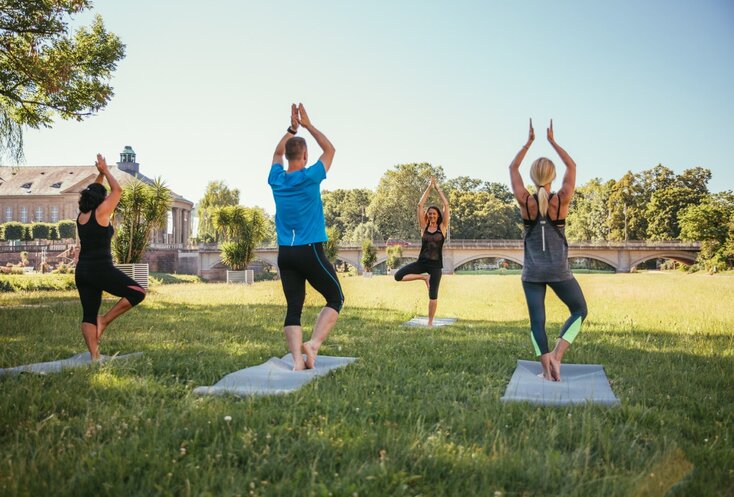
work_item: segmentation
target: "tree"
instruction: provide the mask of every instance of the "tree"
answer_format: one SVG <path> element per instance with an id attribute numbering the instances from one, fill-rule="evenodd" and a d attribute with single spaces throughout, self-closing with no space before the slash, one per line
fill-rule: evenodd
<path id="1" fill-rule="evenodd" d="M 124 57 L 124 46 L 116 35 L 105 30 L 102 17 L 96 16 L 90 27 L 82 26 L 72 33 L 69 24 L 73 17 L 92 8 L 92 0 L 0 0 L 0 159 L 6 157 L 19 162 L 23 156 L 23 125 L 34 129 L 51 126 L 56 115 L 64 119 L 80 120 L 104 108 L 114 94 L 109 82 L 118 62 Z"/>
<path id="2" fill-rule="evenodd" d="M 402 247 L 399 245 L 395 245 L 386 247 L 386 256 L 387 254 L 386 264 L 389 269 L 396 269 L 399 267 L 402 257 Z"/>
<path id="3" fill-rule="evenodd" d="M 681 175 L 676 177 L 674 184 L 664 189 L 658 189 L 653 192 L 648 205 L 646 215 L 648 222 L 648 238 L 654 240 L 677 239 L 680 234 L 680 227 L 678 223 L 679 214 L 688 206 L 698 204 L 708 196 L 707 183 L 711 176 L 710 170 L 701 168 L 693 168 L 684 171 Z"/>
<path id="4" fill-rule="evenodd" d="M 143 256 L 149 245 L 152 232 L 156 229 L 161 229 L 166 225 L 168 212 L 172 202 L 172 194 L 163 181 L 159 177 L 150 185 L 136 179 L 127 184 L 124 188 L 113 218 L 117 225 L 116 235 L 113 245 L 113 253 L 118 263 L 138 263 L 142 261 Z"/>
<path id="5" fill-rule="evenodd" d="M 384 237 L 415 238 L 419 235 L 419 226 L 416 217 L 416 206 L 421 196 L 428 184 L 431 176 L 435 176 L 440 184 L 444 182 L 445 174 L 440 166 L 435 167 L 427 163 L 398 164 L 383 175 L 367 210 L 368 217 L 375 223 L 378 233 Z M 434 190 L 426 205 L 440 204 Z"/>
<path id="6" fill-rule="evenodd" d="M 197 206 L 198 226 L 197 236 L 201 241 L 216 240 L 216 230 L 212 224 L 211 220 L 212 212 L 220 207 L 227 206 L 234 206 L 239 204 L 240 194 L 239 189 L 230 189 L 224 181 L 210 181 L 207 185 L 204 195 Z"/>
<path id="7" fill-rule="evenodd" d="M 383 237 L 379 234 L 375 225 L 371 220 L 356 226 L 352 232 L 342 238 L 346 242 L 360 244 L 362 241 L 367 239 L 372 241 Z"/>
<path id="8" fill-rule="evenodd" d="M 734 261 L 729 251 L 731 245 L 732 229 L 734 225 L 734 196 L 729 191 L 719 194 L 707 196 L 700 204 L 689 205 L 680 211 L 678 218 L 680 233 L 679 237 L 683 240 L 696 241 L 701 241 L 701 250 L 696 262 L 708 270 L 714 267 L 724 268 L 731 265 Z"/>
<path id="9" fill-rule="evenodd" d="M 340 239 L 341 239 L 341 234 L 336 227 L 331 226 L 326 229 L 328 239 L 323 246 L 326 257 L 333 265 L 337 258 Z"/>
<path id="10" fill-rule="evenodd" d="M 566 235 L 569 240 L 606 240 L 608 233 L 608 200 L 614 183 L 614 179 L 603 184 L 599 178 L 595 178 L 577 188 L 569 208 L 569 213 L 566 219 Z"/>
<path id="11" fill-rule="evenodd" d="M 222 261 L 234 270 L 244 270 L 254 257 L 255 248 L 267 235 L 267 226 L 266 221 L 260 210 L 256 208 L 249 208 L 237 205 L 219 207 L 212 211 L 211 216 L 212 224 L 216 230 L 219 239 L 223 240 L 220 246 L 222 253 Z"/>
<path id="12" fill-rule="evenodd" d="M 363 268 L 365 272 L 371 272 L 373 268 L 377 258 L 377 253 L 372 241 L 368 240 L 364 240 L 362 244 L 362 254 L 361 261 Z"/>
<path id="13" fill-rule="evenodd" d="M 327 191 L 322 192 L 322 200 L 326 225 L 337 228 L 342 235 L 349 236 L 358 225 L 366 221 L 366 211 L 374 194 L 371 190 L 365 189 L 337 189 L 339 190 Z"/>
<path id="14" fill-rule="evenodd" d="M 450 195 L 451 217 L 451 223 L 450 228 L 452 237 L 458 239 L 517 239 L 521 237 L 520 218 L 519 210 L 516 205 L 501 201 L 492 194 L 485 191 L 471 191 L 453 190 Z"/>

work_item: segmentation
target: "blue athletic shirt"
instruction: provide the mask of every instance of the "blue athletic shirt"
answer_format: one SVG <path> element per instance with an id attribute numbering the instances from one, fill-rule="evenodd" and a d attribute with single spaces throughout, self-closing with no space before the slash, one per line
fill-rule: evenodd
<path id="1" fill-rule="evenodd" d="M 288 174 L 281 164 L 273 164 L 269 173 L 268 182 L 272 189 L 276 207 L 275 225 L 279 245 L 295 246 L 328 241 L 320 192 L 320 184 L 326 177 L 326 171 L 322 162 L 318 161 L 312 166 Z"/>

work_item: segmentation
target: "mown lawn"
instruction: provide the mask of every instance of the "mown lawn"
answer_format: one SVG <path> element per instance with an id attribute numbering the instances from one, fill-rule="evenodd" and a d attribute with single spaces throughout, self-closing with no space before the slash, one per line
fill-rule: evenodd
<path id="1" fill-rule="evenodd" d="M 143 351 L 143 358 L 45 376 L 0 377 L 0 496 L 256 495 L 373 496 L 453 495 L 512 496 L 732 496 L 734 485 L 734 277 L 649 273 L 622 275 L 578 275 L 589 304 L 590 316 L 566 361 L 603 364 L 622 406 L 614 409 L 587 405 L 549 409 L 525 404 L 502 404 L 500 400 L 518 359 L 532 359 L 527 313 L 518 276 L 446 276 L 442 282 L 438 315 L 459 317 L 457 325 L 432 330 L 401 327 L 402 322 L 425 311 L 426 293 L 422 282 L 396 284 L 390 277 L 344 278 L 345 309 L 322 354 L 359 357 L 359 361 L 290 395 L 275 398 L 193 397 L 193 387 L 213 384 L 225 374 L 287 353 L 281 330 L 285 302 L 278 282 L 259 283 L 251 287 L 193 283 L 155 286 L 144 303 L 111 326 L 101 353 Z M 77 326 L 81 315 L 75 292 L 0 293 L 0 367 L 64 358 L 85 349 Z M 557 329 L 566 317 L 561 303 L 553 297 L 549 299 L 549 329 Z M 311 291 L 303 318 L 309 330 L 321 300 Z"/>

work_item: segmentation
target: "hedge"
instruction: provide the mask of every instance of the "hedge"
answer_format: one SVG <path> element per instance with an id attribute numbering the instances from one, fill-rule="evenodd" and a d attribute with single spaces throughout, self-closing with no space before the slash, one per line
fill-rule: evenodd
<path id="1" fill-rule="evenodd" d="M 11 222 L 0 224 L 0 241 L 6 241 L 21 240 L 25 241 L 38 240 L 76 239 L 76 225 L 75 221 L 69 220 L 64 220 L 57 223 L 38 223 L 26 224 L 18 222 Z"/>
<path id="2" fill-rule="evenodd" d="M 0 275 L 0 292 L 19 292 L 49 290 L 72 290 L 76 288 L 75 282 L 73 274 L 43 274 L 41 275 Z"/>

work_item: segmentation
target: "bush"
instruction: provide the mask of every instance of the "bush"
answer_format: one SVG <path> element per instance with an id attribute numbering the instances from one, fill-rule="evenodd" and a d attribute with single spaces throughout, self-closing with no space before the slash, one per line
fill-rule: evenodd
<path id="1" fill-rule="evenodd" d="M 59 240 L 59 231 L 58 224 L 51 224 L 49 228 L 49 232 L 48 237 L 49 240 Z"/>
<path id="2" fill-rule="evenodd" d="M 4 224 L 0 224 L 0 241 L 5 241 L 5 228 Z"/>
<path id="3" fill-rule="evenodd" d="M 21 240 L 26 241 L 31 241 L 33 240 L 33 236 L 30 224 L 25 224 L 21 226 L 23 230 Z"/>
<path id="4" fill-rule="evenodd" d="M 35 240 L 45 240 L 49 239 L 49 233 L 51 225 L 47 223 L 33 223 L 31 226 L 32 238 Z"/>
<path id="5" fill-rule="evenodd" d="M 21 240 L 23 236 L 23 232 L 24 224 L 17 222 L 9 222 L 4 224 L 4 239 L 9 241 L 12 240 Z"/>
<path id="6" fill-rule="evenodd" d="M 76 222 L 71 220 L 63 220 L 58 223 L 59 239 L 76 239 Z"/>
<path id="7" fill-rule="evenodd" d="M 63 274 L 38 274 L 36 275 L 0 275 L 0 292 L 19 292 L 49 290 L 74 290 L 76 287 L 73 275 Z"/>
<path id="8" fill-rule="evenodd" d="M 254 282 L 267 281 L 273 281 L 278 279 L 278 273 L 274 271 L 273 272 L 269 271 L 263 271 L 265 272 L 254 273 Z"/>
<path id="9" fill-rule="evenodd" d="M 361 261 L 363 268 L 365 272 L 371 272 L 373 268 L 377 258 L 376 250 L 371 240 L 364 240 L 362 244 L 362 256 Z"/>

